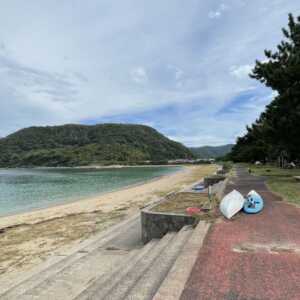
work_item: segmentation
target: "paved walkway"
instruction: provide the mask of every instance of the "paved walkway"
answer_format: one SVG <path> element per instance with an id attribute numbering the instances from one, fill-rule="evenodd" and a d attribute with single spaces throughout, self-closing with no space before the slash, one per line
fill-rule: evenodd
<path id="1" fill-rule="evenodd" d="M 253 188 L 262 195 L 265 200 L 265 208 L 260 214 L 252 215 L 240 214 L 230 221 L 223 219 L 212 227 L 205 240 L 204 245 L 198 254 L 198 258 L 180 300 L 193 300 L 197 299 L 206 300 L 222 299 L 233 300 L 271 300 L 275 299 L 286 300 L 300 300 L 300 209 L 281 201 L 281 198 L 271 193 L 264 184 L 263 178 L 251 176 L 242 168 L 238 166 L 237 171 L 238 177 L 227 186 L 227 193 L 234 188 L 246 195 Z"/>

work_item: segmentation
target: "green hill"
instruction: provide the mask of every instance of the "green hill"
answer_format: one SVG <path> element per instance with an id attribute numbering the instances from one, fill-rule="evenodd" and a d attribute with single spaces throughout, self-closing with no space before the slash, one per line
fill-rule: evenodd
<path id="1" fill-rule="evenodd" d="M 61 126 L 33 127 L 23 129 L 4 138 L 0 139 L 0 167 L 37 166 L 76 166 L 93 164 L 136 163 L 147 161 L 151 161 L 156 162 L 179 158 L 190 158 L 194 156 L 186 147 L 179 143 L 169 139 L 151 127 L 140 125 L 118 124 L 104 124 L 91 126 L 70 124 Z"/>
<path id="2" fill-rule="evenodd" d="M 228 145 L 218 146 L 212 146 L 194 147 L 190 148 L 191 151 L 196 157 L 201 158 L 215 158 L 224 156 L 230 152 L 233 146 L 233 144 L 226 144 Z"/>

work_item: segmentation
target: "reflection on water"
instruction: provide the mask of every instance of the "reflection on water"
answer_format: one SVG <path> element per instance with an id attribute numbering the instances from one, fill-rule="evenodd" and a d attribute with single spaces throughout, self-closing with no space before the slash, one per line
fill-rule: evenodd
<path id="1" fill-rule="evenodd" d="M 147 180 L 179 170 L 181 167 L 134 167 L 130 168 L 110 169 L 0 169 L 0 215 L 5 215 L 13 213 L 28 211 L 49 206 L 55 204 L 63 203 L 115 190 L 125 186 L 141 182 Z"/>

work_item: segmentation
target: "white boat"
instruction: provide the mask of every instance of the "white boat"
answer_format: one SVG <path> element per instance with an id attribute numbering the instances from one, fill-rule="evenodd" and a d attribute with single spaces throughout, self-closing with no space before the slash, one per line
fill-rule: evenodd
<path id="1" fill-rule="evenodd" d="M 233 191 L 227 194 L 222 200 L 220 204 L 220 210 L 225 217 L 229 219 L 231 218 L 241 210 L 242 210 L 243 206 L 244 206 L 245 200 L 242 194 L 239 192 L 235 190 L 233 190 Z"/>

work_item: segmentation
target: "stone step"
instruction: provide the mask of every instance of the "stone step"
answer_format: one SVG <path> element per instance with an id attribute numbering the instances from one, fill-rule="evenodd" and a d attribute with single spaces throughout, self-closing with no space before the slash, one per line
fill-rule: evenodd
<path id="1" fill-rule="evenodd" d="M 185 245 L 180 254 L 175 262 L 153 298 L 155 300 L 179 300 L 185 285 L 188 279 L 197 258 L 198 253 L 202 246 L 205 237 L 210 227 L 210 224 L 203 221 L 200 221 L 194 230 L 191 236 Z"/>
<path id="2" fill-rule="evenodd" d="M 110 272 L 109 272 L 103 276 L 98 277 L 90 286 L 77 296 L 74 300 L 85 300 L 92 299 L 93 295 L 98 294 L 104 294 L 111 290 L 115 282 L 119 281 L 122 277 L 128 273 L 130 269 L 140 261 L 144 256 L 149 254 L 159 241 L 160 240 L 152 240 L 141 249 L 129 255 L 126 260 L 122 261 L 119 266 Z"/>
<path id="3" fill-rule="evenodd" d="M 42 265 L 24 275 L 23 280 L 18 278 L 16 281 L 15 285 L 11 286 L 5 290 L 4 288 L 1 290 L 0 299 L 6 300 L 19 299 L 20 296 L 40 285 L 46 280 L 54 276 L 83 258 L 93 254 L 93 252 L 97 252 L 99 248 L 103 247 L 112 240 L 123 234 L 130 226 L 137 226 L 137 222 L 139 222 L 139 216 L 137 215 L 110 228 L 104 232 L 86 241 L 80 245 L 74 248 L 70 251 L 60 255 L 57 257 L 53 257 L 48 260 Z"/>
<path id="4" fill-rule="evenodd" d="M 136 283 L 151 266 L 157 258 L 162 251 L 170 244 L 176 233 L 168 233 L 145 255 L 135 264 L 130 266 L 130 270 L 129 270 L 119 278 L 119 277 L 114 280 L 113 278 L 109 285 L 110 288 L 105 294 L 101 288 L 88 299 L 96 300 L 106 299 L 115 300 L 120 300 L 125 298 L 127 294 Z"/>
<path id="5" fill-rule="evenodd" d="M 128 293 L 125 298 L 127 300 L 151 300 L 160 286 L 162 282 L 165 278 L 176 259 L 180 253 L 184 245 L 191 235 L 193 231 L 192 226 L 185 226 L 178 232 L 170 244 L 161 251 L 156 259 L 136 283 L 134 287 Z"/>

